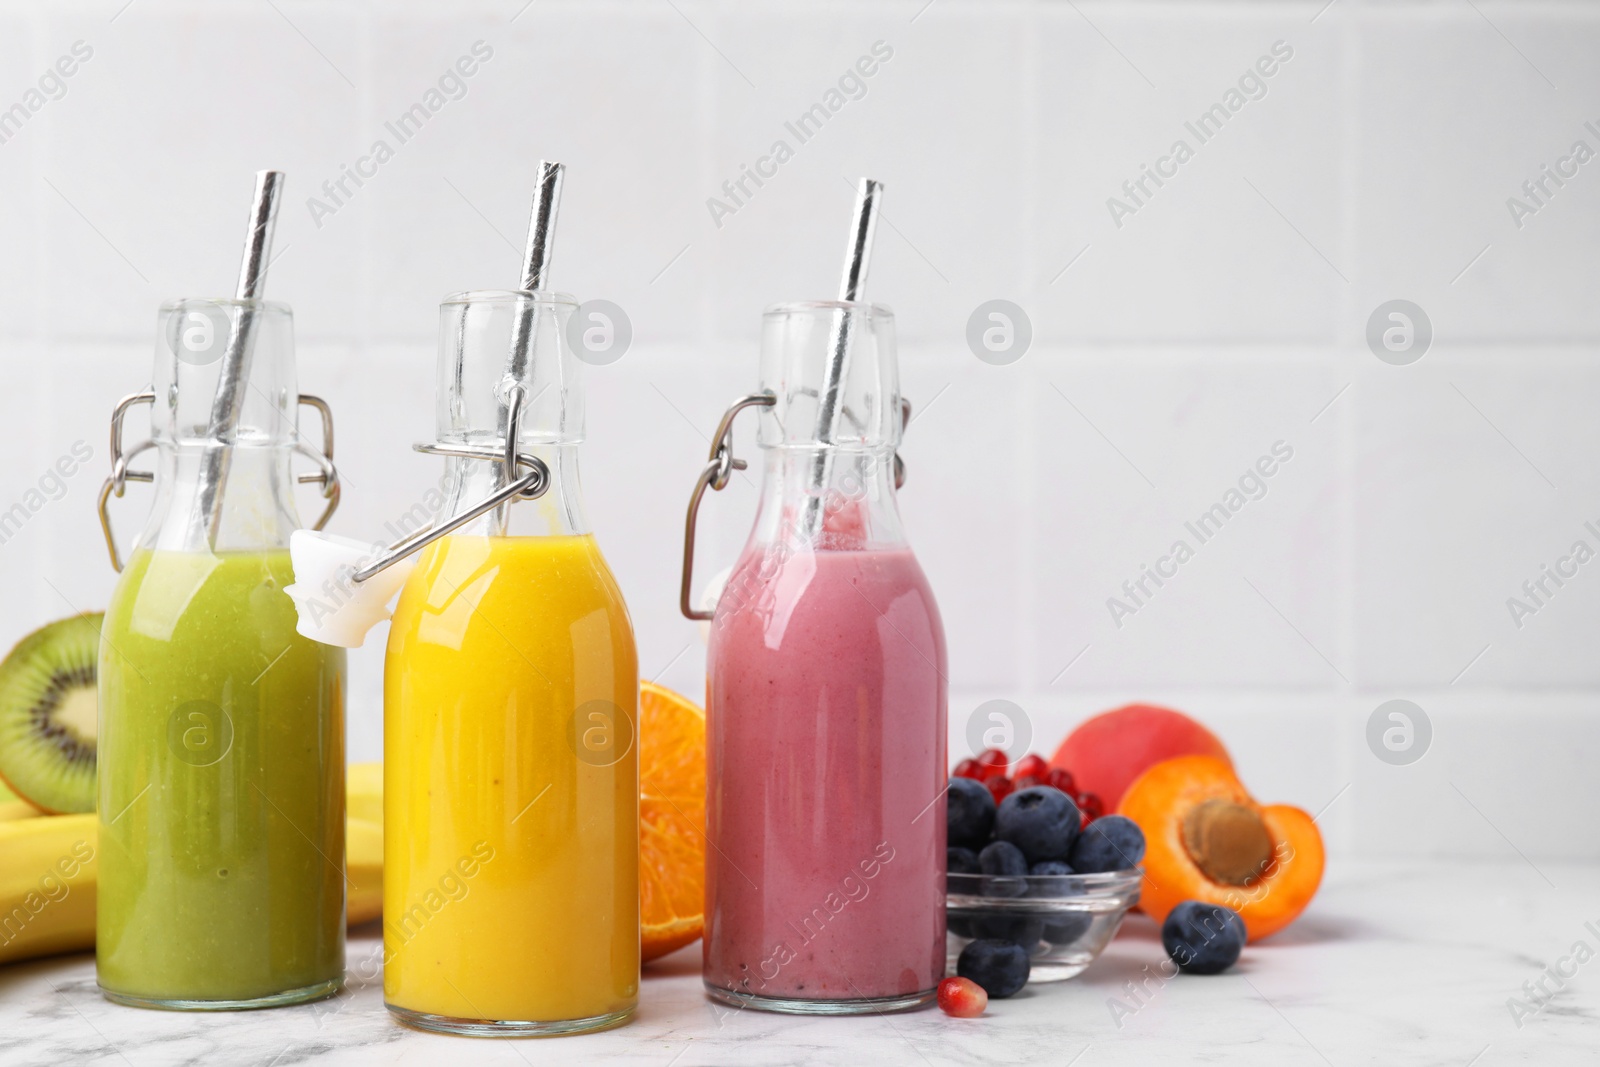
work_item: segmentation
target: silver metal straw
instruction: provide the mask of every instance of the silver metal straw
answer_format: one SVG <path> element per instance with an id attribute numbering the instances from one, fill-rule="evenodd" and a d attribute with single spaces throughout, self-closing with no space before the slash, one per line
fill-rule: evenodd
<path id="1" fill-rule="evenodd" d="M 531 292 L 547 287 L 553 257 L 555 232 L 565 168 L 564 164 L 541 160 L 533 197 L 528 235 L 519 283 L 519 290 Z M 499 429 L 505 440 L 504 482 L 515 479 L 516 429 L 512 423 L 519 421 L 526 398 L 523 385 L 534 345 L 537 323 L 537 305 L 535 300 L 526 300 L 521 306 L 514 324 L 511 350 L 508 360 L 503 390 L 505 401 L 500 408 Z M 494 511 L 493 525 L 497 532 L 504 533 L 507 516 L 505 506 Z"/>
<path id="2" fill-rule="evenodd" d="M 528 236 L 518 289 L 529 292 L 544 288 L 547 283 L 553 256 L 555 231 L 565 167 L 559 163 L 541 161 L 531 209 Z M 512 349 L 507 369 L 508 387 L 520 385 L 526 372 L 531 352 L 535 319 L 535 303 L 529 300 L 522 308 L 514 328 Z"/>
<path id="3" fill-rule="evenodd" d="M 859 182 L 852 221 L 850 244 L 847 248 L 838 299 L 843 302 L 863 301 L 883 183 L 863 176 Z M 819 395 L 817 438 L 823 446 L 833 445 L 842 412 L 841 396 L 852 339 L 852 314 L 847 308 L 835 312 L 829 343 L 829 357 Z M 803 530 L 814 532 L 824 502 L 822 496 L 829 480 L 831 454 L 826 447 L 819 449 L 813 461 Z"/>
<path id="4" fill-rule="evenodd" d="M 232 448 L 242 411 L 248 379 L 256 309 L 248 305 L 235 307 L 227 346 L 223 354 L 209 426 L 209 436 L 222 444 L 206 455 L 200 489 L 201 510 L 207 517 L 208 542 L 215 548 L 222 516 L 222 502 L 232 457 Z M 242 302 L 260 299 L 269 263 L 277 209 L 286 175 L 282 171 L 268 170 L 257 172 L 247 237 L 235 297 Z"/>

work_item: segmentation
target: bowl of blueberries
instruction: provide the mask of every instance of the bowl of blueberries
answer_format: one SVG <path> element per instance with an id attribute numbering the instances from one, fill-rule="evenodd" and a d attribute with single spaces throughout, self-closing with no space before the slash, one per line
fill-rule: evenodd
<path id="1" fill-rule="evenodd" d="M 1119 814 L 1087 818 L 1075 798 L 1053 785 L 1032 785 L 1007 794 L 997 803 L 993 792 L 981 779 L 952 777 L 948 794 L 947 951 L 953 973 L 973 979 L 993 995 L 1011 995 L 1029 982 L 1061 981 L 1081 973 L 1109 943 L 1129 910 L 1139 901 L 1145 840 L 1137 824 Z"/>

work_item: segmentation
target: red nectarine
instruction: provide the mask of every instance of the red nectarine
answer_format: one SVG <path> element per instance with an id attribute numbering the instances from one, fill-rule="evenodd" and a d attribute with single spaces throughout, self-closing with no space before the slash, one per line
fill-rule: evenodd
<path id="1" fill-rule="evenodd" d="M 1168 759 L 1188 755 L 1210 755 L 1232 766 L 1230 757 L 1221 742 L 1200 723 L 1177 711 L 1153 705 L 1131 704 L 1095 716 L 1080 724 L 1062 743 L 1051 760 L 1052 765 L 1072 772 L 1079 790 L 1100 795 L 1108 810 L 1116 810 L 1127 787 L 1150 766 Z"/>

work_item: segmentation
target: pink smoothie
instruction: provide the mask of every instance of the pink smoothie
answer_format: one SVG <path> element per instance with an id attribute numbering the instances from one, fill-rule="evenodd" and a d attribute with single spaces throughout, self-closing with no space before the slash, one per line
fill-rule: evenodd
<path id="1" fill-rule="evenodd" d="M 902 997 L 933 990 L 945 971 L 944 876 L 945 858 L 946 650 L 939 614 L 923 572 L 909 550 L 792 551 L 769 545 L 752 548 L 734 570 L 712 625 L 708 663 L 708 832 L 704 977 L 709 986 L 762 997 L 819 1000 Z"/>

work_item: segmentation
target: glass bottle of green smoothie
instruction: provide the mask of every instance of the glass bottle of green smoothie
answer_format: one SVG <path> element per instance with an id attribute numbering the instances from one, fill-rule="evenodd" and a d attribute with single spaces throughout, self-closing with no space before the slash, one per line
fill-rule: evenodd
<path id="1" fill-rule="evenodd" d="M 331 506 L 338 499 L 326 405 L 297 392 L 291 314 L 288 307 L 260 300 L 185 300 L 162 307 L 152 389 L 124 399 L 113 418 L 114 468 L 101 500 L 150 473 L 127 470 L 129 458 L 153 448 L 155 504 L 124 568 L 105 528 L 121 576 L 106 612 L 99 661 L 98 805 L 100 854 L 97 942 L 99 986 L 110 1000 L 138 1006 L 198 1010 L 252 1008 L 300 1002 L 332 994 L 342 983 L 344 965 L 345 843 L 345 651 L 298 635 L 294 603 L 282 590 L 293 581 L 287 547 L 290 533 L 301 526 L 294 501 L 291 459 L 297 452 L 322 468 L 299 479 L 321 482 Z M 139 403 L 151 404 L 151 438 L 122 453 L 123 416 Z M 233 425 L 217 429 L 217 397 L 228 364 L 240 396 Z M 321 410 L 325 442 L 320 451 L 303 442 L 296 425 L 302 403 Z"/>

